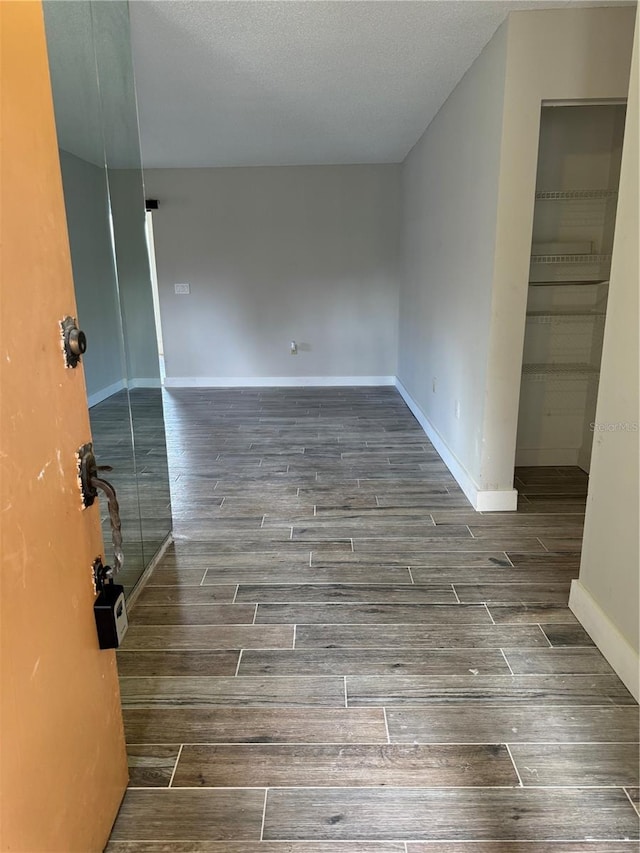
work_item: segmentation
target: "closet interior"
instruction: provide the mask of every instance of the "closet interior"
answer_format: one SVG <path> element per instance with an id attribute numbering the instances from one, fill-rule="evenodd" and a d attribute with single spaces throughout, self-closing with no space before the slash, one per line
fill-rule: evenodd
<path id="1" fill-rule="evenodd" d="M 589 471 L 606 312 L 625 118 L 625 104 L 542 106 L 540 136 L 517 439 L 516 466 L 576 466 Z"/>

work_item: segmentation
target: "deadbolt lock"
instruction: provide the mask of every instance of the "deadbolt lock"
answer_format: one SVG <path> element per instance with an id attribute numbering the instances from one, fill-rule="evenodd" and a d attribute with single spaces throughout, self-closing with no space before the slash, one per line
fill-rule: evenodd
<path id="1" fill-rule="evenodd" d="M 85 333 L 78 328 L 74 318 L 67 316 L 61 323 L 66 363 L 68 367 L 75 368 L 80 360 L 80 356 L 85 353 L 87 346 L 87 341 Z"/>

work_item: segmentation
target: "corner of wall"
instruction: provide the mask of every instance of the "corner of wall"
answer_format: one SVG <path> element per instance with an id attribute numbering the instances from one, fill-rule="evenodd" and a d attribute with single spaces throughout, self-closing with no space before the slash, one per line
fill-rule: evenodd
<path id="1" fill-rule="evenodd" d="M 396 376 L 395 385 L 407 405 L 456 481 L 476 511 L 481 512 L 515 511 L 517 507 L 517 493 L 516 489 L 494 490 L 484 490 L 479 487 L 462 463 L 458 460 L 445 441 L 428 419 L 418 404 L 409 393 L 400 380 Z"/>

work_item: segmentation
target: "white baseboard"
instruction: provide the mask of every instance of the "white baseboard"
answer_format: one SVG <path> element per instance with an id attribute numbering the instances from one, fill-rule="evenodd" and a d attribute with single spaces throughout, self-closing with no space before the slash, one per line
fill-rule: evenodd
<path id="1" fill-rule="evenodd" d="M 640 655 L 625 638 L 582 583 L 574 578 L 572 582 L 569 601 L 570 608 L 619 677 L 636 700 L 640 702 Z"/>
<path id="2" fill-rule="evenodd" d="M 119 380 L 93 393 L 88 395 L 88 407 L 90 408 L 107 399 L 125 388 L 125 384 L 123 380 Z"/>
<path id="3" fill-rule="evenodd" d="M 164 383 L 166 388 L 222 388 L 245 387 L 346 387 L 369 386 L 394 386 L 396 377 L 390 376 L 342 376 L 278 377 L 166 377 Z"/>
<path id="4" fill-rule="evenodd" d="M 160 377 L 151 377 L 149 378 L 135 378 L 128 381 L 128 387 L 132 389 L 152 389 L 161 388 L 162 385 Z"/>
<path id="5" fill-rule="evenodd" d="M 474 508 L 479 512 L 492 512 L 517 511 L 518 492 L 514 489 L 504 490 L 484 490 L 477 488 Z"/>
<path id="6" fill-rule="evenodd" d="M 405 402 L 416 418 L 436 450 L 469 500 L 475 510 L 482 512 L 515 511 L 517 507 L 517 493 L 516 489 L 502 490 L 481 490 L 459 460 L 453 454 L 444 440 L 430 422 L 422 410 L 403 385 L 401 381 L 396 378 L 395 385 Z"/>

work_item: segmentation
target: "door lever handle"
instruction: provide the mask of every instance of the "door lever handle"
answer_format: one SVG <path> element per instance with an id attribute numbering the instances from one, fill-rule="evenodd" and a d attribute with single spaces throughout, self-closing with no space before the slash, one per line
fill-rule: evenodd
<path id="1" fill-rule="evenodd" d="M 98 466 L 93 451 L 92 443 L 87 443 L 78 450 L 78 465 L 83 502 L 85 507 L 92 506 L 98 494 L 98 490 L 102 491 L 106 497 L 111 529 L 111 535 L 114 553 L 113 567 L 107 575 L 112 576 L 118 573 L 122 567 L 124 560 L 120 513 L 116 490 L 110 482 L 100 476 L 98 472 L 112 470 L 111 466 Z"/>
<path id="2" fill-rule="evenodd" d="M 91 479 L 91 486 L 95 489 L 100 489 L 106 495 L 111 529 L 111 533 L 114 555 L 114 561 L 112 575 L 116 575 L 122 567 L 124 560 L 122 545 L 121 521 L 120 517 L 119 506 L 115 489 L 112 484 L 103 478 L 94 475 Z"/>

